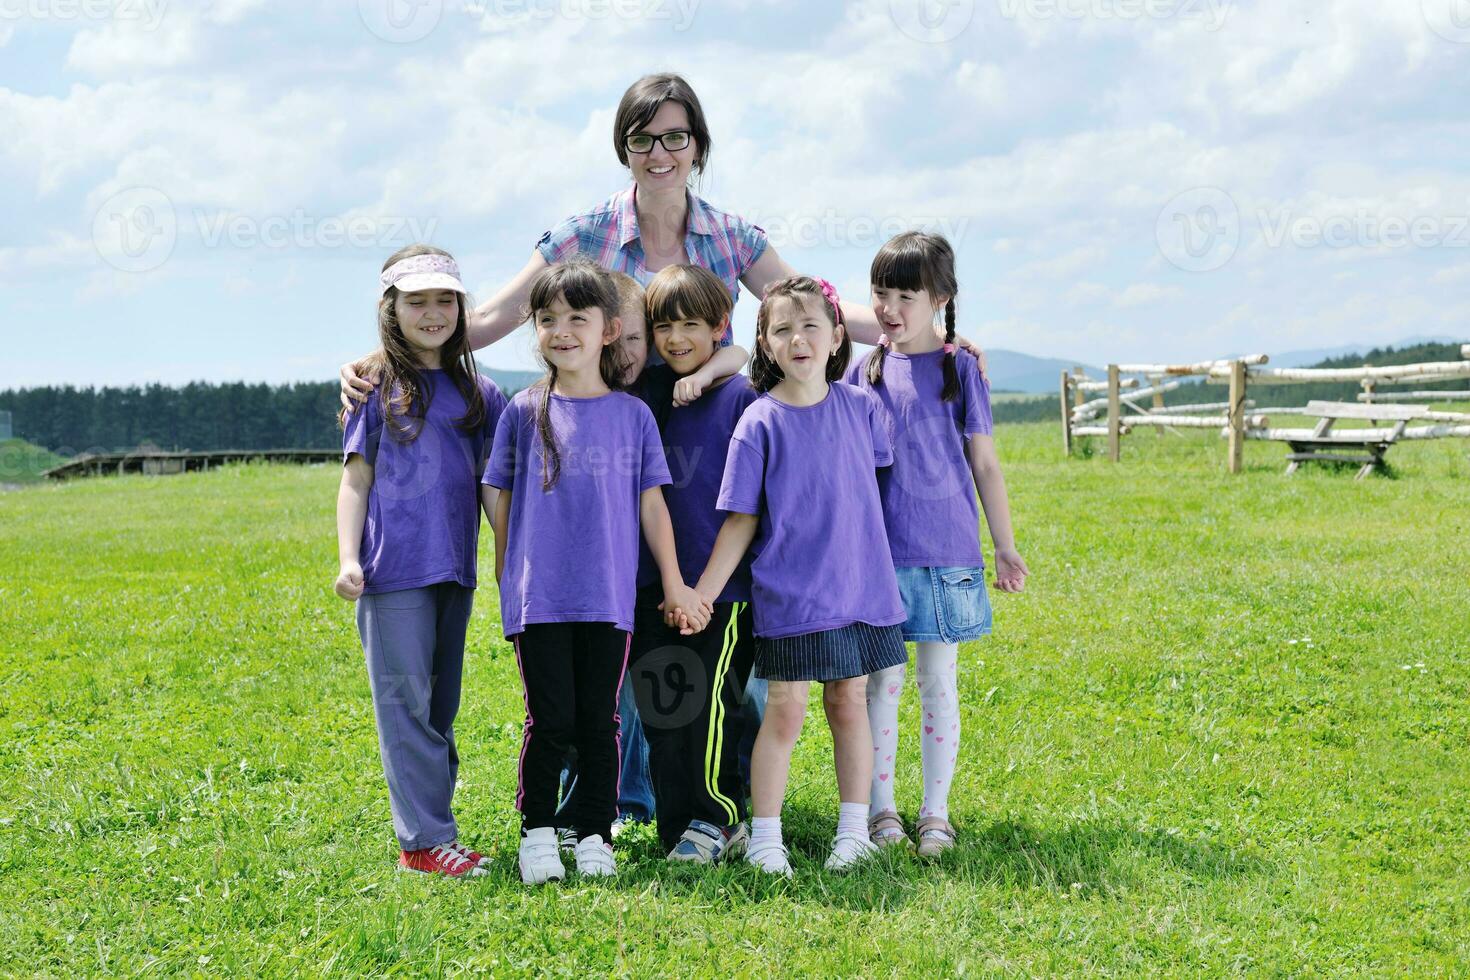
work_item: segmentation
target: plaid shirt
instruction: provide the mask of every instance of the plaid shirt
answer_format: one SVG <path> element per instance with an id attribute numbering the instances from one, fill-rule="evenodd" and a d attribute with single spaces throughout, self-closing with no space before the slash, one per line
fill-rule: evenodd
<path id="1" fill-rule="evenodd" d="M 609 269 L 626 273 L 645 287 L 655 274 L 646 268 L 635 206 L 635 185 L 631 185 L 593 210 L 569 217 L 545 233 L 536 246 L 549 265 L 582 255 Z M 765 230 L 739 217 L 714 208 L 694 194 L 688 192 L 688 212 L 685 248 L 688 262 L 711 270 L 725 282 L 733 302 L 738 300 L 741 277 L 768 247 Z M 721 345 L 730 346 L 734 336 L 728 326 Z M 659 360 L 650 349 L 650 363 Z"/>

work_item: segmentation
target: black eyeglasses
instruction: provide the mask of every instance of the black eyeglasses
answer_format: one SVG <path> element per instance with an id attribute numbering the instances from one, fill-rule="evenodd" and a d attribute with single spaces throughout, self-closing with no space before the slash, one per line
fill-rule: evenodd
<path id="1" fill-rule="evenodd" d="M 639 133 L 628 136 L 625 141 L 625 147 L 629 152 L 642 155 L 651 152 L 655 143 L 659 143 L 667 152 L 676 152 L 690 146 L 691 134 L 687 131 L 670 131 L 658 135 Z"/>

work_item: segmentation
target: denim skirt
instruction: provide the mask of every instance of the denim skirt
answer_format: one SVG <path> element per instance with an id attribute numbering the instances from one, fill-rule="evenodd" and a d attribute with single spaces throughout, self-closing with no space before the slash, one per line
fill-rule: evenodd
<path id="1" fill-rule="evenodd" d="M 900 592 L 907 617 L 902 629 L 903 640 L 911 642 L 957 642 L 986 636 L 992 631 L 992 616 L 983 567 L 927 567 L 901 566 L 896 569 Z"/>
<path id="2" fill-rule="evenodd" d="M 832 681 L 867 675 L 908 661 L 900 625 L 878 626 L 858 622 L 840 628 L 787 637 L 768 639 L 756 637 L 754 676 L 773 681 Z"/>

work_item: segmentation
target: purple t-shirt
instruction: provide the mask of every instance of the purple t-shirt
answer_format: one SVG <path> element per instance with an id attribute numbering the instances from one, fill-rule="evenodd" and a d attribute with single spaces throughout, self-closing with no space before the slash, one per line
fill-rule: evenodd
<path id="1" fill-rule="evenodd" d="M 673 484 L 664 492 L 672 521 L 681 572 L 687 585 L 696 583 L 706 567 L 725 515 L 716 507 L 730 441 L 744 410 L 759 397 L 745 375 L 735 375 L 705 391 L 699 399 L 685 407 L 669 407 L 661 436 Z M 751 601 L 750 559 L 747 554 L 715 601 L 722 603 Z M 659 571 L 644 541 L 640 555 L 639 587 L 652 586 L 660 581 Z M 671 391 L 675 374 L 664 365 L 648 369 L 646 391 Z"/>
<path id="2" fill-rule="evenodd" d="M 835 629 L 860 622 L 882 627 L 906 621 L 885 533 L 875 468 L 891 465 L 892 456 L 879 405 L 869 393 L 845 384 L 832 384 L 824 401 L 809 407 L 792 407 L 767 394 L 757 399 L 744 413 L 732 438 L 718 501 L 719 510 L 761 516 L 757 534 L 751 549 L 755 634 L 765 638 L 778 638 Z"/>
<path id="3" fill-rule="evenodd" d="M 476 585 L 476 559 L 480 521 L 479 480 L 506 398 L 494 382 L 482 376 L 477 379 L 486 404 L 486 424 L 472 433 L 462 432 L 454 423 L 465 414 L 465 400 L 444 370 L 422 370 L 429 405 L 417 437 L 403 443 L 386 424 L 378 391 L 346 418 L 343 436 L 344 463 L 355 452 L 375 468 L 360 548 L 366 594 L 406 590 L 451 581 L 473 589 Z"/>
<path id="4" fill-rule="evenodd" d="M 646 405 L 622 391 L 588 399 L 552 395 L 550 413 L 561 461 L 559 481 L 548 492 L 542 489 L 544 453 L 535 418 L 545 389 L 539 385 L 516 394 L 501 416 L 483 483 L 512 492 L 504 568 L 500 585 L 502 624 L 506 638 L 520 633 L 530 623 L 611 622 L 620 630 L 632 631 L 640 532 L 640 498 L 642 491 L 671 482 L 656 424 Z"/>
<path id="5" fill-rule="evenodd" d="M 984 565 L 979 536 L 979 515 L 973 475 L 965 451 L 966 438 L 994 431 L 988 387 L 975 358 L 962 354 L 955 358 L 961 391 L 955 401 L 943 402 L 943 351 L 911 355 L 890 351 L 884 360 L 882 384 L 874 388 L 866 380 L 866 356 L 850 367 L 843 380 L 873 393 L 881 403 L 894 451 L 893 466 L 878 475 L 891 554 L 897 566 L 946 567 Z"/>

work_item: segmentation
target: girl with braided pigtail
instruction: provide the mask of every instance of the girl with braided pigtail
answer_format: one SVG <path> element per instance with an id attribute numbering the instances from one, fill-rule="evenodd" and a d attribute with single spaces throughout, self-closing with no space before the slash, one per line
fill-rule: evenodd
<path id="1" fill-rule="evenodd" d="M 920 856 L 936 856 L 956 843 L 947 803 L 957 758 L 959 731 L 957 668 L 959 642 L 989 634 L 992 622 L 978 528 L 977 492 L 995 545 L 996 585 L 1003 592 L 1021 592 L 1028 570 L 1015 546 L 1004 479 L 995 454 L 988 386 L 973 358 L 956 357 L 955 297 L 958 291 L 953 248 L 942 236 L 908 231 L 885 243 L 871 265 L 873 309 L 883 332 L 872 355 L 846 372 L 846 382 L 869 389 L 881 402 L 894 451 L 893 466 L 878 473 L 889 545 L 905 610 L 904 639 L 917 645 L 917 683 L 921 694 L 923 801 L 916 827 Z M 867 696 L 874 762 L 868 828 L 874 845 L 907 847 L 911 843 L 895 804 L 894 782 L 898 708 L 907 662 L 868 675 Z M 943 341 L 934 327 L 941 309 L 945 318 Z"/>

